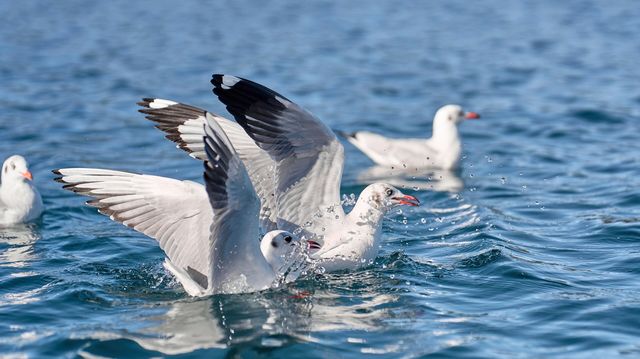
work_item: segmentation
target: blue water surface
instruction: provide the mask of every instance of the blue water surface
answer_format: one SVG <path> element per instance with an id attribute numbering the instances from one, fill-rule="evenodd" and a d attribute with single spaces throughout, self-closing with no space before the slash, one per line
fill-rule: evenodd
<path id="1" fill-rule="evenodd" d="M 640 357 L 640 41 L 640 7 L 636 1 L 359 1 L 55 1 L 0 1 L 0 158 L 19 153 L 28 157 L 47 209 L 40 223 L 0 229 L 0 356 L 27 357 L 313 357 L 556 358 Z M 173 147 L 137 110 L 136 102 L 147 95 L 174 99 L 228 115 L 211 92 L 210 77 L 213 72 L 235 74 L 263 83 L 307 108 L 333 128 L 349 131 L 365 129 L 395 136 L 429 136 L 432 114 L 444 103 L 458 103 L 483 115 L 481 120 L 462 124 L 464 155 L 461 172 L 389 177 L 421 200 L 422 207 L 395 209 L 384 222 L 382 251 L 374 264 L 353 273 L 309 276 L 285 288 L 254 294 L 189 298 L 162 266 L 163 254 L 154 241 L 104 217 L 53 181 L 52 169 L 72 166 L 110 168 L 201 181 L 202 166 Z M 347 143 L 343 194 L 359 193 L 366 184 L 370 161 Z"/>

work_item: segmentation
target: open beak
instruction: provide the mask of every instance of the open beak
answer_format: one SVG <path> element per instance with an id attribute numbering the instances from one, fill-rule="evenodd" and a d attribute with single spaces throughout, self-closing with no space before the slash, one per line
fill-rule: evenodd
<path id="1" fill-rule="evenodd" d="M 316 250 L 321 248 L 321 244 L 313 240 L 309 240 L 307 241 L 309 249 L 316 249 Z"/>
<path id="2" fill-rule="evenodd" d="M 25 171 L 27 172 L 22 173 L 22 176 L 30 181 L 34 180 L 33 179 L 32 173 L 29 171 Z"/>
<path id="3" fill-rule="evenodd" d="M 396 201 L 401 205 L 415 206 L 419 206 L 420 204 L 419 200 L 415 197 L 410 195 L 404 195 L 400 197 L 393 197 L 392 199 Z"/>
<path id="4" fill-rule="evenodd" d="M 465 117 L 465 119 L 479 119 L 480 117 L 480 115 L 478 113 L 474 112 L 466 112 Z"/>

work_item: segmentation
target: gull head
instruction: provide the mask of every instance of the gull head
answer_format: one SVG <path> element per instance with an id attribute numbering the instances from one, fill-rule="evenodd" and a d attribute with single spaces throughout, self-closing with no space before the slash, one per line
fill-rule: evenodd
<path id="1" fill-rule="evenodd" d="M 402 193 L 402 192 L 393 186 L 385 183 L 375 183 L 366 187 L 363 191 L 360 197 L 365 199 L 369 204 L 371 206 L 383 210 L 387 210 L 400 205 L 419 206 L 420 202 L 416 197 Z"/>
<path id="2" fill-rule="evenodd" d="M 17 155 L 13 155 L 5 160 L 2 169 L 2 182 L 5 183 L 21 181 L 32 181 L 33 179 L 32 173 L 28 170 L 28 164 L 24 157 Z"/>
<path id="3" fill-rule="evenodd" d="M 294 262 L 292 257 L 301 250 L 301 241 L 297 236 L 287 231 L 279 230 L 275 230 L 269 232 L 262 237 L 260 248 L 266 260 L 275 272 L 283 272 L 287 270 L 290 265 Z"/>
<path id="4" fill-rule="evenodd" d="M 479 119 L 480 115 L 475 112 L 465 112 L 461 106 L 457 105 L 450 104 L 442 107 L 436 112 L 434 120 L 434 125 L 439 124 L 452 124 L 456 125 L 460 123 L 465 120 L 474 119 Z"/>

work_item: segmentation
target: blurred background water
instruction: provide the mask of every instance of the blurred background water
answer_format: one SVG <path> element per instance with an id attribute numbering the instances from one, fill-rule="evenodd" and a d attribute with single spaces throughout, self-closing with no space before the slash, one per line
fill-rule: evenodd
<path id="1" fill-rule="evenodd" d="M 29 159 L 48 211 L 39 223 L 0 230 L 0 355 L 20 357 L 226 356 L 385 357 L 640 357 L 640 89 L 640 41 L 640 7 L 636 1 L 378 1 L 181 1 L 26 1 L 0 1 L 0 157 L 21 153 Z M 424 206 L 392 211 L 384 225 L 384 241 L 377 263 L 358 272 L 310 277 L 282 289 L 255 294 L 190 299 L 162 267 L 163 255 L 155 242 L 100 215 L 52 181 L 51 169 L 68 166 L 102 167 L 195 180 L 201 179 L 202 166 L 177 150 L 137 112 L 136 101 L 147 95 L 174 99 L 228 115 L 211 93 L 209 79 L 213 72 L 235 74 L 263 83 L 306 107 L 333 128 L 384 132 L 391 136 L 429 136 L 432 114 L 444 103 L 458 103 L 483 115 L 482 120 L 463 124 L 464 159 L 461 172 L 405 176 L 407 191 L 419 197 Z M 347 145 L 343 194 L 360 193 L 371 163 L 351 145 Z"/>

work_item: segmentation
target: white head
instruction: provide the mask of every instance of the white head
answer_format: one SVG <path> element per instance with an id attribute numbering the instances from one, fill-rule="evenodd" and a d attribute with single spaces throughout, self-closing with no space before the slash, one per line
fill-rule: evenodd
<path id="1" fill-rule="evenodd" d="M 266 260 L 271 266 L 275 272 L 285 272 L 292 263 L 292 256 L 294 256 L 297 250 L 301 249 L 300 243 L 301 243 L 300 239 L 292 233 L 281 230 L 274 230 L 265 234 L 261 241 L 260 247 L 262 253 Z"/>
<path id="2" fill-rule="evenodd" d="M 434 127 L 437 125 L 456 125 L 467 119 L 479 119 L 480 117 L 478 113 L 472 112 L 465 112 L 460 105 L 456 105 L 451 104 L 441 107 L 436 113 L 434 119 Z"/>
<path id="3" fill-rule="evenodd" d="M 5 160 L 2 169 L 1 177 L 2 179 L 2 183 L 15 183 L 31 181 L 33 180 L 33 176 L 29 170 L 27 161 L 22 156 L 14 155 Z"/>
<path id="4" fill-rule="evenodd" d="M 421 203 L 413 196 L 404 194 L 399 190 L 393 186 L 385 183 L 375 183 L 366 187 L 361 194 L 359 200 L 362 199 L 372 207 L 383 211 L 384 212 L 396 206 L 402 205 L 417 206 Z"/>

